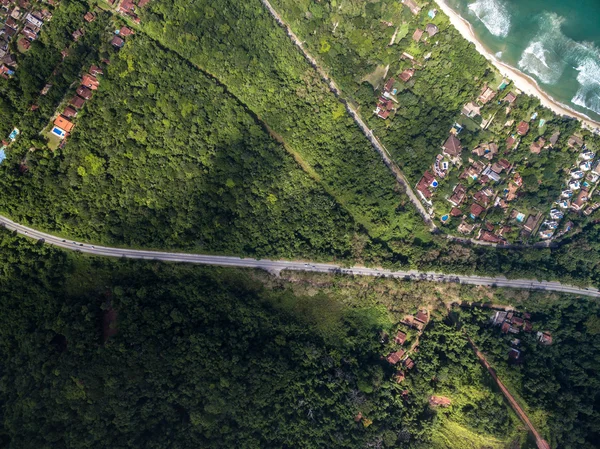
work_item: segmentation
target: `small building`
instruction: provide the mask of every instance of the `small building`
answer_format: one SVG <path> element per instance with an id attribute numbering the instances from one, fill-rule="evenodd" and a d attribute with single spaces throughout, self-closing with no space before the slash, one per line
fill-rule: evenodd
<path id="1" fill-rule="evenodd" d="M 415 365 L 414 361 L 410 358 L 406 358 L 403 363 L 406 369 L 411 370 Z"/>
<path id="2" fill-rule="evenodd" d="M 506 146 L 508 150 L 514 149 L 517 144 L 517 141 L 514 136 L 513 137 L 512 135 L 508 137 L 506 141 Z"/>
<path id="3" fill-rule="evenodd" d="M 444 151 L 443 152 L 452 158 L 455 158 L 460 156 L 462 149 L 461 143 L 459 139 L 454 135 L 450 134 L 448 138 L 442 147 Z"/>
<path id="4" fill-rule="evenodd" d="M 426 310 L 419 310 L 416 315 L 415 319 L 425 324 L 427 324 L 429 320 L 429 318 L 428 314 Z"/>
<path id="5" fill-rule="evenodd" d="M 450 212 L 450 215 L 453 217 L 459 217 L 463 215 L 462 211 L 456 207 L 453 207 Z"/>
<path id="6" fill-rule="evenodd" d="M 518 126 L 517 129 L 517 134 L 521 136 L 525 136 L 529 131 L 529 123 L 525 122 L 526 121 L 521 121 Z"/>
<path id="7" fill-rule="evenodd" d="M 81 84 L 86 87 L 93 90 L 97 90 L 100 84 L 97 78 L 88 73 L 84 73 L 82 77 L 82 79 Z"/>
<path id="8" fill-rule="evenodd" d="M 68 133 L 70 133 L 75 125 L 67 118 L 60 115 L 54 120 L 54 125 L 59 127 Z"/>
<path id="9" fill-rule="evenodd" d="M 396 383 L 400 383 L 404 381 L 405 379 L 405 375 L 403 371 L 397 371 L 394 377 L 394 379 Z"/>
<path id="10" fill-rule="evenodd" d="M 582 138 L 576 135 L 571 135 L 573 136 L 569 137 L 568 142 L 567 142 L 569 147 L 579 149 L 583 146 L 584 143 Z"/>
<path id="11" fill-rule="evenodd" d="M 571 208 L 576 211 L 580 211 L 585 205 L 587 203 L 588 199 L 589 192 L 587 188 L 582 188 L 578 194 L 576 198 L 571 204 Z"/>
<path id="12" fill-rule="evenodd" d="M 415 70 L 411 68 L 404 70 L 399 76 L 399 77 L 403 82 L 407 82 L 414 76 L 415 72 Z"/>
<path id="13" fill-rule="evenodd" d="M 514 102 L 517 98 L 517 96 L 511 91 L 504 97 L 504 101 L 508 102 L 510 104 L 514 103 Z"/>
<path id="14" fill-rule="evenodd" d="M 40 28 L 41 28 L 44 22 L 41 19 L 30 13 L 28 13 L 25 18 L 26 21 L 35 27 Z"/>
<path id="15" fill-rule="evenodd" d="M 505 334 L 507 334 L 509 331 L 510 327 L 510 323 L 506 321 L 502 324 L 501 328 L 501 332 Z"/>
<path id="16" fill-rule="evenodd" d="M 533 232 L 533 230 L 537 227 L 538 217 L 537 217 L 533 215 L 529 215 L 524 225 L 524 229 L 529 232 Z"/>
<path id="17" fill-rule="evenodd" d="M 93 94 L 91 89 L 83 85 L 80 85 L 77 90 L 77 95 L 78 95 L 85 100 L 89 100 L 91 99 Z"/>
<path id="18" fill-rule="evenodd" d="M 69 118 L 76 117 L 77 113 L 77 110 L 71 106 L 67 106 L 63 112 L 62 115 L 65 117 Z"/>
<path id="19" fill-rule="evenodd" d="M 103 70 L 99 67 L 95 65 L 92 65 L 89 70 L 89 72 L 92 76 L 96 77 L 103 74 Z"/>
<path id="20" fill-rule="evenodd" d="M 486 104 L 494 98 L 496 94 L 496 92 L 487 86 L 484 86 L 480 95 L 478 98 L 478 100 L 481 104 L 485 105 Z"/>
<path id="21" fill-rule="evenodd" d="M 130 28 L 126 26 L 122 26 L 124 27 L 121 27 L 118 34 L 125 37 L 135 34 L 135 31 Z"/>
<path id="22" fill-rule="evenodd" d="M 398 331 L 394 340 L 396 344 L 403 345 L 406 340 L 407 336 L 406 333 L 402 332 L 403 331 Z"/>
<path id="23" fill-rule="evenodd" d="M 404 356 L 405 352 L 405 351 L 401 349 L 399 350 L 394 352 L 388 355 L 386 359 L 390 364 L 394 365 L 398 363 L 402 358 Z"/>
<path id="24" fill-rule="evenodd" d="M 82 28 L 78 29 L 72 33 L 72 36 L 75 41 L 77 41 L 82 37 L 84 36 L 85 32 Z"/>
<path id="25" fill-rule="evenodd" d="M 539 342 L 545 345 L 551 345 L 553 340 L 551 335 L 550 332 L 544 331 L 546 332 L 537 332 L 537 338 Z"/>
<path id="26" fill-rule="evenodd" d="M 448 200 L 449 202 L 455 206 L 459 206 L 463 202 L 466 195 L 466 187 L 459 183 L 455 187 L 453 191 L 453 193 Z"/>
<path id="27" fill-rule="evenodd" d="M 449 398 L 440 396 L 434 396 L 436 395 L 429 397 L 429 403 L 431 407 L 441 407 L 445 408 L 450 406 L 451 405 L 451 401 Z"/>
<path id="28" fill-rule="evenodd" d="M 412 38 L 414 41 L 419 42 L 424 32 L 424 31 L 419 28 L 417 28 L 414 33 L 413 32 Z"/>
<path id="29" fill-rule="evenodd" d="M 470 102 L 463 106 L 463 107 L 461 111 L 462 114 L 470 118 L 477 116 L 481 115 L 480 114 L 481 107 L 476 105 L 474 102 Z"/>
<path id="30" fill-rule="evenodd" d="M 426 26 L 425 31 L 428 33 L 429 37 L 432 37 L 436 35 L 439 31 L 438 27 L 435 25 L 431 23 L 428 23 Z"/>
<path id="31" fill-rule="evenodd" d="M 414 1 L 416 0 L 402 0 L 402 3 L 408 7 L 414 15 L 418 15 L 421 9 L 419 5 Z"/>
<path id="32" fill-rule="evenodd" d="M 514 360 L 518 360 L 520 356 L 520 352 L 519 350 L 515 348 L 511 348 L 508 353 L 509 359 Z"/>
<path id="33" fill-rule="evenodd" d="M 125 43 L 125 42 L 122 38 L 118 36 L 114 36 L 111 41 L 110 43 L 116 48 L 119 49 L 123 47 Z"/>
<path id="34" fill-rule="evenodd" d="M 474 231 L 475 226 L 464 221 L 458 226 L 457 231 L 460 233 L 465 235 L 469 234 Z"/>
<path id="35" fill-rule="evenodd" d="M 496 244 L 503 243 L 504 241 L 503 239 L 490 232 L 485 230 L 481 230 L 478 236 L 478 239 L 486 242 Z"/>
<path id="36" fill-rule="evenodd" d="M 84 105 L 85 104 L 85 100 L 79 96 L 77 95 L 71 99 L 70 104 L 71 105 L 75 108 L 77 109 L 81 109 Z"/>
<path id="37" fill-rule="evenodd" d="M 89 11 L 84 15 L 84 20 L 89 23 L 93 22 L 96 18 L 96 16 L 93 12 Z"/>
<path id="38" fill-rule="evenodd" d="M 549 144 L 552 148 L 557 143 L 560 136 L 560 132 L 559 131 L 555 131 L 557 132 L 553 133 L 549 140 Z"/>
<path id="39" fill-rule="evenodd" d="M 485 213 L 485 208 L 480 205 L 476 203 L 473 203 L 470 208 L 470 214 L 473 219 L 480 217 L 480 216 L 484 211 Z"/>
<path id="40" fill-rule="evenodd" d="M 428 171 L 426 171 L 421 179 L 418 183 L 416 187 L 417 190 L 428 203 L 433 194 L 430 189 L 432 187 L 437 187 L 437 182 L 433 174 Z"/>
<path id="41" fill-rule="evenodd" d="M 545 147 L 546 141 L 543 137 L 540 137 L 540 138 L 531 144 L 530 149 L 531 153 L 536 154 L 540 154 L 541 150 Z"/>

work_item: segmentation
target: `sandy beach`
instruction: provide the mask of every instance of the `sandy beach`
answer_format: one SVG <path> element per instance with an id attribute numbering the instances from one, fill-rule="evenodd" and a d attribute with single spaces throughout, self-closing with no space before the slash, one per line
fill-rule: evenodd
<path id="1" fill-rule="evenodd" d="M 536 80 L 513 67 L 510 66 L 497 59 L 490 51 L 485 48 L 477 38 L 470 23 L 448 6 L 444 0 L 435 0 L 438 6 L 449 18 L 451 23 L 459 32 L 464 38 L 473 43 L 476 47 L 477 51 L 481 54 L 495 66 L 503 76 L 511 80 L 516 88 L 527 94 L 538 97 L 542 105 L 550 109 L 557 114 L 576 118 L 582 122 L 582 126 L 586 127 L 591 130 L 600 129 L 600 123 L 593 120 L 584 114 L 580 113 L 557 101 L 541 89 Z"/>

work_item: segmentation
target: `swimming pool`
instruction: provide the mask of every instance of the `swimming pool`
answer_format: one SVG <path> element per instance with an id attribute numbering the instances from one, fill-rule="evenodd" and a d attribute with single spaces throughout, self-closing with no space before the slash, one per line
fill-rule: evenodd
<path id="1" fill-rule="evenodd" d="M 449 215 L 446 214 L 441 217 L 441 221 L 442 223 L 446 223 L 449 219 Z"/>
<path id="2" fill-rule="evenodd" d="M 438 183 L 436 180 L 434 180 L 431 185 L 435 188 L 438 187 L 439 184 Z"/>
<path id="3" fill-rule="evenodd" d="M 55 135 L 62 139 L 63 138 L 65 137 L 66 133 L 65 131 L 58 127 L 54 127 L 51 132 Z"/>

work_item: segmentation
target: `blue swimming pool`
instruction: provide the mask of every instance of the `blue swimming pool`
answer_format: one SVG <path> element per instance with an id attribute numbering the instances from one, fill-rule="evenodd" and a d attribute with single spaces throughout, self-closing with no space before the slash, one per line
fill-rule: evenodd
<path id="1" fill-rule="evenodd" d="M 441 221 L 444 223 L 448 221 L 449 219 L 449 215 L 444 215 L 441 217 Z"/>
<path id="2" fill-rule="evenodd" d="M 57 136 L 61 138 L 64 138 L 66 134 L 66 132 L 60 128 L 58 127 L 54 127 L 51 132 Z"/>
<path id="3" fill-rule="evenodd" d="M 435 180 L 434 180 L 431 185 L 433 185 L 431 186 L 435 188 L 439 185 L 438 182 Z"/>

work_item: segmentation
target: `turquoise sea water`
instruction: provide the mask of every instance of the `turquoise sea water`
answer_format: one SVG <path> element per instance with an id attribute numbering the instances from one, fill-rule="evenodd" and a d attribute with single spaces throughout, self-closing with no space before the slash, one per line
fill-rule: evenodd
<path id="1" fill-rule="evenodd" d="M 562 103 L 600 122 L 600 0 L 447 0 L 449 5 L 471 23 L 479 40 L 502 61 L 521 70 L 536 79 L 544 91 Z"/>

